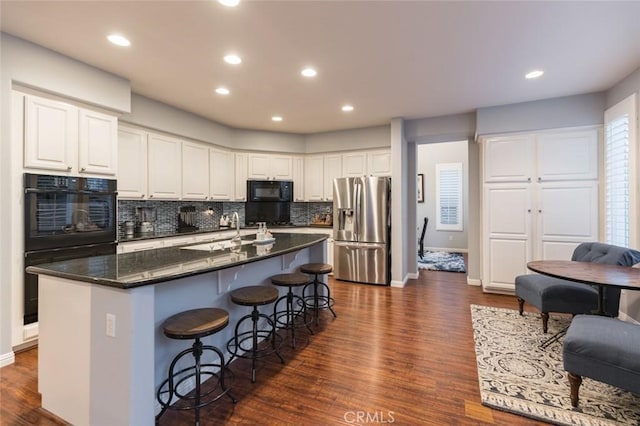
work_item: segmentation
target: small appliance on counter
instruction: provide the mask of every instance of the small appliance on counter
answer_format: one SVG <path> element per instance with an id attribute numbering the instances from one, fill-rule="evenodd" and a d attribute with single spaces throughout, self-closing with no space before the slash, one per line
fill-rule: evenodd
<path id="1" fill-rule="evenodd" d="M 154 207 L 136 207 L 136 211 L 137 225 L 138 233 L 143 234 L 151 234 L 155 232 L 156 210 Z"/>
<path id="2" fill-rule="evenodd" d="M 219 228 L 224 229 L 229 228 L 230 219 L 229 218 L 227 214 L 222 214 L 219 221 Z"/>
<path id="3" fill-rule="evenodd" d="M 179 210 L 178 217 L 178 232 L 186 232 L 195 231 L 199 229 L 196 225 L 197 221 L 197 212 L 195 206 L 181 206 Z"/>

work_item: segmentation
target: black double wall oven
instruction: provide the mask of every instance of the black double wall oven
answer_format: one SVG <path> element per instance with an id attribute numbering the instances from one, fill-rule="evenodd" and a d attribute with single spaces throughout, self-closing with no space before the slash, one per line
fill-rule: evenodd
<path id="1" fill-rule="evenodd" d="M 99 178 L 28 174 L 24 175 L 25 237 L 25 267 L 39 264 L 100 255 L 116 253 L 117 222 L 116 209 L 117 185 L 115 180 Z M 25 272 L 24 287 L 24 325 L 38 321 L 38 276 Z"/>

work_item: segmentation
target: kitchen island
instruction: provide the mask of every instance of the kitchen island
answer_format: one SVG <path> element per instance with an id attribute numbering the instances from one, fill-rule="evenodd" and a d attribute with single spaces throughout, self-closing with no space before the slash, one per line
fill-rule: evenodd
<path id="1" fill-rule="evenodd" d="M 270 285 L 271 275 L 295 271 L 302 263 L 326 261 L 326 235 L 314 234 L 274 233 L 275 240 L 271 242 L 254 241 L 255 235 L 245 236 L 240 243 L 228 248 L 229 242 L 210 242 L 202 244 L 72 260 L 29 267 L 28 272 L 39 274 L 39 335 L 38 383 L 43 408 L 75 425 L 152 425 L 160 406 L 155 398 L 157 388 L 165 377 L 171 359 L 192 342 L 170 340 L 163 335 L 162 324 L 165 319 L 178 312 L 201 307 L 218 307 L 228 310 L 231 325 L 248 312 L 229 301 L 228 291 L 248 285 Z M 226 352 L 226 343 L 232 336 L 233 326 L 203 340 L 203 344 L 212 344 Z"/>

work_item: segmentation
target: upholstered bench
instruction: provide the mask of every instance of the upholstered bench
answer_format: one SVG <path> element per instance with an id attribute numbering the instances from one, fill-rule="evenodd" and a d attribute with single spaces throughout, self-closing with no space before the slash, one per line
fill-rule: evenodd
<path id="1" fill-rule="evenodd" d="M 578 395 L 583 376 L 602 382 L 636 393 L 640 393 L 640 325 L 630 323 L 607 317 L 587 315 L 578 315 L 573 320 L 566 334 L 563 346 L 563 359 L 564 367 L 568 374 L 571 388 L 571 403 L 574 407 L 578 405 Z"/>

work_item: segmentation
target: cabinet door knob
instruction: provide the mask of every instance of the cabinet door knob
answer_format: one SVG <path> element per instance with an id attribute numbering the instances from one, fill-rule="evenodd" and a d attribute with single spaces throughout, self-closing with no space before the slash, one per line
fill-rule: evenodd
<path id="1" fill-rule="evenodd" d="M 146 196 L 143 194 L 142 193 L 140 197 L 143 198 Z"/>
<path id="2" fill-rule="evenodd" d="M 67 166 L 67 171 L 71 171 L 72 170 L 72 166 Z"/>
<path id="3" fill-rule="evenodd" d="M 81 172 L 85 172 L 86 170 L 85 166 L 84 168 L 83 166 L 80 170 Z"/>
<path id="4" fill-rule="evenodd" d="M 539 208 L 538 213 L 542 213 L 542 210 L 540 209 Z"/>
<path id="5" fill-rule="evenodd" d="M 539 182 L 543 181 L 542 180 L 541 176 L 540 178 L 539 176 L 537 180 L 539 181 L 537 182 Z"/>
<path id="6" fill-rule="evenodd" d="M 150 193 L 149 198 L 152 198 L 153 196 L 153 194 L 151 194 Z"/>
<path id="7" fill-rule="evenodd" d="M 528 177 L 527 180 L 529 182 L 531 182 L 531 177 Z"/>
<path id="8" fill-rule="evenodd" d="M 528 209 L 527 212 L 530 213 L 533 211 L 530 209 Z"/>

